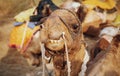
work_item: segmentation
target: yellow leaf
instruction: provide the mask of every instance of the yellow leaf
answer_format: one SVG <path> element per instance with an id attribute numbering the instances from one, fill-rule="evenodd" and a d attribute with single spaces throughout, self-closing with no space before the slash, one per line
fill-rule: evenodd
<path id="1" fill-rule="evenodd" d="M 99 0 L 87 0 L 83 1 L 83 4 L 88 5 L 94 5 L 94 7 L 97 6 L 104 9 L 113 9 L 111 8 L 115 7 L 116 2 L 113 0 L 103 0 L 105 1 Z"/>

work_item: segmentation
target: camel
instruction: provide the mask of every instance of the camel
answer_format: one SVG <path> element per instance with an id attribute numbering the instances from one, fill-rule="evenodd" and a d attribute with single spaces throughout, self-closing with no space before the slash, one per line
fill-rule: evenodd
<path id="1" fill-rule="evenodd" d="M 48 52 L 48 57 L 52 57 L 53 59 L 53 63 L 55 72 L 55 76 L 66 76 L 68 75 L 67 70 L 70 68 L 67 68 L 67 57 L 65 53 L 66 53 L 66 47 L 68 51 L 69 60 L 71 67 L 70 65 L 71 73 L 70 71 L 70 76 L 78 76 L 80 71 L 81 71 L 81 67 L 84 61 L 85 53 L 85 47 L 84 40 L 82 32 L 81 24 L 78 19 L 75 13 L 74 13 L 69 10 L 61 9 L 53 12 L 47 19 L 44 23 L 43 25 L 44 25 L 40 32 L 40 42 L 43 43 L 45 48 L 46 52 Z"/>
<path id="2" fill-rule="evenodd" d="M 82 30 L 81 23 L 78 18 L 76 14 L 76 13 L 66 9 L 60 9 L 53 11 L 49 17 L 45 20 L 43 24 L 40 25 L 40 31 L 37 32 L 33 37 L 33 39 L 28 48 L 23 54 L 23 55 L 30 63 L 30 64 L 34 65 L 39 66 L 41 62 L 41 59 L 46 59 L 47 62 L 46 63 L 45 61 L 46 65 L 50 62 L 54 63 L 53 64 L 53 69 L 55 72 L 55 76 L 73 76 L 84 75 L 86 68 L 87 60 L 88 62 L 89 58 L 87 51 L 85 49 L 85 44 L 83 35 Z M 41 57 L 43 52 L 41 51 L 45 50 L 45 53 L 44 58 Z M 66 55 L 67 54 L 69 55 Z"/>
<path id="3" fill-rule="evenodd" d="M 34 10 L 34 15 L 30 16 L 30 21 L 34 22 L 38 21 L 39 24 L 42 24 L 53 11 L 59 9 L 59 7 L 56 6 L 52 1 L 53 0 L 41 0 L 38 5 L 35 11 Z M 29 45 L 30 46 L 26 49 L 26 53 L 23 53 L 23 57 L 24 55 L 25 59 L 26 57 L 30 65 L 34 65 L 39 66 L 40 62 L 39 58 L 40 60 L 39 55 L 42 53 L 37 51 L 40 50 L 39 45 L 38 47 L 39 43 L 35 41 L 38 41 L 39 34 L 38 36 L 37 32 L 34 36 L 33 34 L 33 38 L 31 39 L 33 39 Z M 60 8 L 64 8 L 68 9 L 72 11 L 74 10 L 71 10 L 72 6 L 71 8 L 67 8 L 68 6 L 66 8 L 65 4 L 65 3 L 61 5 Z M 66 1 L 66 3 L 73 3 L 74 5 L 74 2 L 78 4 L 79 6 L 79 3 L 77 3 L 78 1 L 77 2 L 73 1 Z M 33 49 L 33 46 L 37 46 L 35 47 Z M 44 27 L 42 26 L 40 25 L 40 27 Z M 79 7 L 75 8 L 77 7 L 74 8 L 76 9 Z M 39 30 L 38 32 L 40 32 Z"/>
<path id="4" fill-rule="evenodd" d="M 59 9 L 59 7 L 56 6 L 52 1 L 53 0 L 41 0 L 38 5 L 34 13 L 35 15 L 30 16 L 30 21 L 35 22 L 33 21 L 38 21 L 39 24 L 44 23 L 44 22 L 51 13 L 55 10 Z M 37 42 L 39 38 L 40 34 L 39 36 L 37 33 L 33 36 L 32 40 L 33 39 L 29 45 L 28 49 L 27 47 L 25 54 L 24 52 L 23 55 L 28 61 L 30 65 L 31 65 L 39 66 L 40 64 L 40 60 L 42 59 L 38 56 L 41 55 L 41 52 L 39 51 L 40 49 L 39 43 Z M 76 10 L 77 12 L 77 10 L 80 5 L 80 3 L 78 3 L 78 1 L 70 0 L 72 1 L 67 1 L 61 5 L 60 4 L 60 8 L 62 8 L 69 9 L 69 10 L 74 11 Z M 69 7 L 67 6 L 71 4 L 73 4 L 73 6 L 69 8 L 67 8 Z M 41 28 L 40 29 L 45 26 L 41 25 L 40 26 Z M 76 5 L 74 8 L 74 6 L 77 2 L 77 8 Z M 66 3 L 69 4 L 67 5 L 66 4 Z M 39 30 L 38 33 L 40 32 Z M 35 46 L 34 48 L 32 47 Z"/>
<path id="5" fill-rule="evenodd" d="M 107 27 L 106 27 L 100 31 L 100 33 L 99 37 L 100 37 L 98 41 L 97 40 L 96 44 L 90 52 L 91 52 L 91 60 L 93 60 L 99 52 L 106 50 L 111 44 L 111 42 L 114 36 L 118 34 L 119 30 L 119 28 L 111 26 Z"/>
<path id="6" fill-rule="evenodd" d="M 93 60 L 88 64 L 88 68 L 86 72 L 86 76 L 97 76 L 95 75 L 100 76 L 119 76 L 120 75 L 119 71 L 120 73 L 120 64 L 119 66 L 120 60 L 119 61 L 120 57 L 120 34 L 117 34 L 113 39 L 111 45 L 109 45 L 109 46 L 105 51 L 101 51 L 94 59 L 95 60 Z"/>

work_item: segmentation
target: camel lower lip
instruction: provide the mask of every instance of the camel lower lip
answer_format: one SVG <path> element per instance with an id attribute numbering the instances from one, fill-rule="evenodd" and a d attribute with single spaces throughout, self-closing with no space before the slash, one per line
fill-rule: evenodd
<path id="1" fill-rule="evenodd" d="M 58 51 L 63 49 L 64 47 L 64 41 L 61 37 L 59 40 L 55 40 L 49 39 L 45 45 L 47 48 L 53 51 Z"/>

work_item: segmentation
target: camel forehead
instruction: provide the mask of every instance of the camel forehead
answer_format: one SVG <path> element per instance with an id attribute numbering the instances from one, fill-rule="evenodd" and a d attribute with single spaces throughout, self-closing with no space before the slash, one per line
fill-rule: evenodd
<path id="1" fill-rule="evenodd" d="M 78 23 L 76 17 L 77 17 L 74 12 L 72 12 L 68 10 L 63 9 L 59 9 L 59 10 L 54 11 L 50 16 L 54 17 L 55 16 L 61 17 L 64 21 L 65 19 L 65 22 L 70 23 Z M 51 19 L 52 19 L 52 18 L 51 17 Z"/>
<path id="2" fill-rule="evenodd" d="M 45 22 L 45 26 L 50 29 L 49 30 L 49 31 L 53 29 L 54 29 L 55 32 L 55 29 L 58 29 L 62 31 L 67 30 L 71 33 L 73 34 L 76 33 L 77 34 L 81 28 L 81 25 L 78 19 L 78 18 L 75 13 L 65 9 L 61 9 L 57 10 L 53 12 L 52 13 L 47 19 Z"/>
<path id="3" fill-rule="evenodd" d="M 59 32 L 62 31 L 67 31 L 68 29 L 64 23 L 62 22 L 58 16 L 49 16 L 49 18 L 47 19 L 45 24 L 49 30 L 49 32 L 52 31 L 56 31 L 56 32 L 53 33 L 58 33 L 57 31 L 60 30 L 59 31 Z"/>

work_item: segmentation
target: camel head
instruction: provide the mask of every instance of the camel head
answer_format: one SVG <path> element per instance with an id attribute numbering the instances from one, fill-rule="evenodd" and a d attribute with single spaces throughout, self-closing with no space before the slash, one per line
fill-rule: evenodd
<path id="1" fill-rule="evenodd" d="M 45 47 L 49 49 L 49 50 L 56 51 L 64 50 L 64 43 L 63 34 L 65 37 L 65 39 L 67 43 L 67 47 L 70 48 L 72 47 L 70 46 L 74 46 L 73 44 L 76 38 L 76 37 L 80 37 L 81 26 L 79 21 L 78 20 L 76 16 L 73 12 L 66 10 L 60 10 L 62 9 L 58 10 L 52 13 L 47 19 L 41 27 L 42 27 L 41 31 L 40 32 L 40 41 L 43 43 L 45 43 Z"/>

